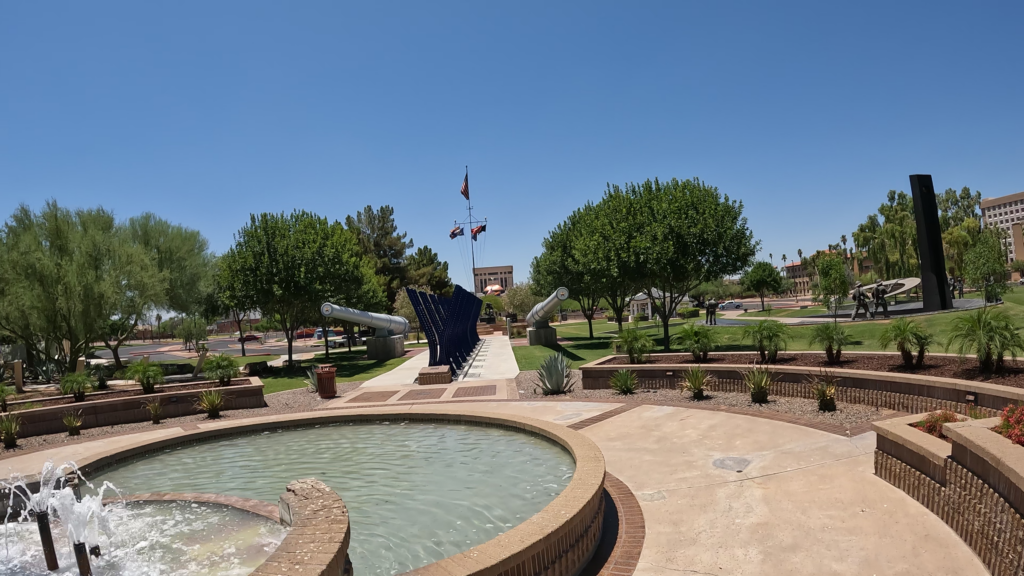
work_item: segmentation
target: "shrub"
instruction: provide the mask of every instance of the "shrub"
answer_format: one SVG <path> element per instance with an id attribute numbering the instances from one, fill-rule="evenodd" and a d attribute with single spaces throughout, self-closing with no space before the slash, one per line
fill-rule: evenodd
<path id="1" fill-rule="evenodd" d="M 700 309 L 690 307 L 692 308 L 684 308 L 677 311 L 677 315 L 681 318 L 686 319 L 694 318 L 698 318 L 700 314 Z"/>
<path id="2" fill-rule="evenodd" d="M 221 410 L 224 408 L 225 400 L 224 396 L 218 390 L 203 390 L 195 401 L 195 405 L 196 409 L 207 413 L 208 418 L 213 419 L 219 418 Z"/>
<path id="3" fill-rule="evenodd" d="M 81 373 L 70 373 L 63 376 L 60 381 L 59 386 L 60 390 L 63 395 L 72 395 L 74 402 L 79 402 L 84 401 L 86 392 L 91 388 L 92 380 L 87 374 Z"/>
<path id="4" fill-rule="evenodd" d="M 158 399 L 143 403 L 143 407 L 150 413 L 152 424 L 159 424 L 161 419 L 162 409 L 162 405 Z"/>
<path id="5" fill-rule="evenodd" d="M 571 380 L 571 363 L 562 353 L 556 353 L 545 358 L 537 372 L 540 380 L 540 389 L 543 395 L 554 395 L 565 394 L 571 392 L 573 388 L 573 384 Z"/>
<path id="6" fill-rule="evenodd" d="M 67 429 L 68 435 L 71 436 L 76 436 L 80 435 L 80 429 L 83 423 L 82 411 L 68 411 L 63 414 L 62 420 Z"/>
<path id="7" fill-rule="evenodd" d="M 16 393 L 14 388 L 12 387 L 0 384 L 0 412 L 8 412 L 8 399 L 15 396 Z"/>
<path id="8" fill-rule="evenodd" d="M 813 329 L 809 344 L 813 346 L 817 345 L 822 347 L 826 355 L 828 364 L 836 364 L 840 362 L 843 347 L 849 345 L 852 341 L 845 327 L 835 322 L 818 323 Z"/>
<path id="9" fill-rule="evenodd" d="M 695 361 L 706 361 L 708 354 L 717 347 L 721 340 L 718 332 L 706 325 L 693 323 L 684 325 L 680 331 L 671 338 L 672 345 L 679 347 L 686 351 L 691 353 Z"/>
<path id="10" fill-rule="evenodd" d="M 96 389 L 100 390 L 104 390 L 108 389 L 107 380 L 107 369 L 105 365 L 101 364 L 91 364 L 88 368 L 89 373 L 96 379 Z"/>
<path id="11" fill-rule="evenodd" d="M 1005 407 L 1000 414 L 1000 423 L 997 427 L 998 432 L 1016 444 L 1020 445 L 1024 445 L 1024 412 L 1019 405 L 1012 404 Z"/>
<path id="12" fill-rule="evenodd" d="M 770 388 L 773 382 L 773 375 L 767 368 L 756 366 L 743 373 L 743 378 L 750 391 L 752 403 L 763 404 L 768 402 Z"/>
<path id="13" fill-rule="evenodd" d="M 630 364 L 639 364 L 643 363 L 654 346 L 653 339 L 645 332 L 637 328 L 630 328 L 622 331 L 614 342 L 621 349 L 628 355 Z"/>
<path id="14" fill-rule="evenodd" d="M 785 351 L 788 340 L 788 327 L 778 321 L 770 320 L 763 320 L 744 327 L 742 336 L 744 340 L 750 340 L 760 354 L 761 363 L 773 362 L 777 359 L 778 351 Z"/>
<path id="15" fill-rule="evenodd" d="M 20 429 L 21 419 L 16 415 L 10 413 L 0 417 L 0 439 L 5 449 L 12 449 L 16 447 L 17 443 L 17 436 Z"/>
<path id="16" fill-rule="evenodd" d="M 837 410 L 836 401 L 836 397 L 838 378 L 831 372 L 822 370 L 819 375 L 810 377 L 809 383 L 812 391 L 818 403 L 818 410 L 824 412 L 833 412 Z"/>
<path id="17" fill-rule="evenodd" d="M 933 340 L 932 336 L 917 324 L 905 318 L 899 318 L 892 321 L 882 332 L 879 337 L 878 344 L 883 349 L 887 349 L 890 345 L 894 345 L 901 355 L 904 365 L 909 368 L 915 366 L 919 368 L 923 366 L 925 355 Z M 915 351 L 917 355 L 915 361 Z"/>
<path id="18" fill-rule="evenodd" d="M 144 394 L 149 394 L 154 393 L 156 384 L 163 381 L 163 372 L 158 365 L 152 364 L 145 360 L 129 365 L 125 372 L 125 377 L 136 381 L 141 387 Z"/>
<path id="19" fill-rule="evenodd" d="M 982 308 L 956 317 L 953 321 L 946 349 L 953 348 L 960 357 L 964 357 L 968 354 L 974 354 L 982 371 L 987 374 L 1003 368 L 1005 355 L 1008 354 L 1016 360 L 1018 353 L 1024 351 L 1024 341 L 1012 319 L 1003 312 L 986 308 Z"/>
<path id="20" fill-rule="evenodd" d="M 232 357 L 226 354 L 219 354 L 206 359 L 203 369 L 207 377 L 218 381 L 220 386 L 229 386 L 231 379 L 238 376 L 239 372 L 238 366 L 236 360 Z"/>
<path id="21" fill-rule="evenodd" d="M 636 374 L 630 370 L 623 369 L 616 372 L 611 376 L 610 381 L 611 388 L 621 395 L 631 395 L 635 393 L 638 387 L 638 382 Z"/>
<path id="22" fill-rule="evenodd" d="M 942 431 L 942 424 L 956 422 L 960 421 L 960 417 L 952 411 L 946 410 L 941 411 L 928 414 L 925 419 L 915 424 L 915 427 L 929 434 L 939 438 L 944 438 Z"/>
<path id="23" fill-rule="evenodd" d="M 714 378 L 709 373 L 699 366 L 695 366 L 686 371 L 682 388 L 690 392 L 694 400 L 701 400 L 705 399 L 705 391 Z"/>

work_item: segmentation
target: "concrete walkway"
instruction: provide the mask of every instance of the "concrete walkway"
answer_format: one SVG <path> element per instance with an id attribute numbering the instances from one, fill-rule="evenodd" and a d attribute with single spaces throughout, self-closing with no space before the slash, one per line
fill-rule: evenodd
<path id="1" fill-rule="evenodd" d="M 663 576 L 686 574 L 743 576 L 764 575 L 907 575 L 930 574 L 982 576 L 989 573 L 963 541 L 937 517 L 907 495 L 873 475 L 874 433 L 847 438 L 795 425 L 747 416 L 674 407 L 641 405 L 631 408 L 616 403 L 508 401 L 472 403 L 473 410 L 526 415 L 573 427 L 594 440 L 605 455 L 608 472 L 622 480 L 640 503 L 646 528 L 636 575 Z M 138 437 L 134 435 L 76 444 L 0 461 L 0 477 L 13 472 L 37 473 L 47 458 L 57 462 L 105 451 Z M 460 410 L 458 403 L 380 406 L 374 410 Z M 178 428 L 145 433 L 155 438 L 184 433 Z M 231 423 L 199 422 L 199 429 L 215 429 Z"/>

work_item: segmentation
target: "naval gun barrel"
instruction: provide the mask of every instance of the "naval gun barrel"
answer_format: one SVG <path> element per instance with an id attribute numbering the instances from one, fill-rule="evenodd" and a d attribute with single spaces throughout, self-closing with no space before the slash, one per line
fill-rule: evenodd
<path id="1" fill-rule="evenodd" d="M 406 335 L 409 331 L 409 323 L 404 317 L 368 312 L 351 308 L 343 307 L 329 303 L 325 303 L 320 307 L 323 316 L 337 319 L 353 323 L 365 325 L 374 328 L 378 337 L 385 334 L 389 336 L 398 335 Z"/>
<path id="2" fill-rule="evenodd" d="M 568 290 L 564 287 L 560 287 L 553 292 L 547 299 L 533 307 L 526 318 L 526 323 L 530 326 L 536 327 L 538 322 L 547 321 L 551 314 L 555 312 L 560 304 L 568 298 L 569 294 Z"/>

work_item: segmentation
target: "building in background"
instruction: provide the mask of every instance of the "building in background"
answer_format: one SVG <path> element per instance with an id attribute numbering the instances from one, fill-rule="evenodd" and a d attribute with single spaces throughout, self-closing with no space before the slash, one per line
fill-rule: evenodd
<path id="1" fill-rule="evenodd" d="M 792 291 L 795 296 L 803 296 L 810 295 L 810 279 L 802 262 L 798 261 L 791 262 L 783 267 L 783 275 L 787 278 L 793 280 L 794 284 Z"/>
<path id="2" fill-rule="evenodd" d="M 501 287 L 502 291 L 506 290 L 514 284 L 513 275 L 513 265 L 505 266 L 483 267 L 478 267 L 474 269 L 474 284 L 476 293 L 487 293 L 487 286 L 497 285 Z"/>
<path id="3" fill-rule="evenodd" d="M 986 198 L 981 201 L 982 226 L 990 225 L 998 227 L 1006 232 L 1004 243 L 1008 251 L 1008 263 L 1014 261 L 1019 253 L 1012 239 L 1012 225 L 1024 221 L 1024 191 L 1015 194 L 994 198 Z"/>

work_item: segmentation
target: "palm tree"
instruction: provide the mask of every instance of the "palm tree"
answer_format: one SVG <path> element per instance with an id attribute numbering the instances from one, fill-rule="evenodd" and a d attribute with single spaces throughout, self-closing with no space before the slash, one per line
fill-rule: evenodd
<path id="1" fill-rule="evenodd" d="M 771 253 L 769 253 L 769 256 L 770 262 L 773 261 L 773 254 Z"/>
<path id="2" fill-rule="evenodd" d="M 803 255 L 803 253 L 802 249 L 798 249 L 797 253 L 798 255 L 798 260 L 799 258 L 802 262 Z"/>
<path id="3" fill-rule="evenodd" d="M 782 254 L 781 259 L 784 264 L 787 262 L 787 258 L 786 254 Z"/>

